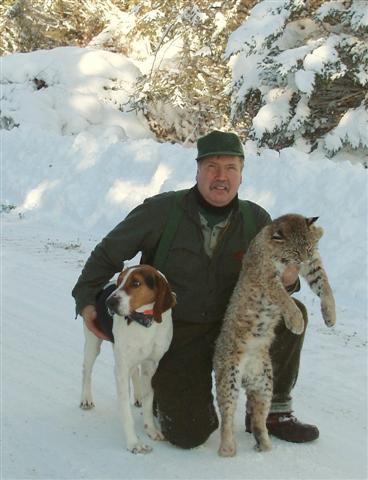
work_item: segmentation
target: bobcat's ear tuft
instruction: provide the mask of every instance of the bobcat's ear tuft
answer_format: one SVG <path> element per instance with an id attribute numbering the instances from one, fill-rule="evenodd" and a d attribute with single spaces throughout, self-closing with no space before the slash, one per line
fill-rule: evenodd
<path id="1" fill-rule="evenodd" d="M 272 240 L 279 241 L 284 241 L 285 239 L 283 232 L 281 230 L 277 230 L 277 231 L 273 233 L 272 238 Z"/>
<path id="2" fill-rule="evenodd" d="M 309 217 L 311 218 L 307 218 L 305 219 L 308 227 L 309 227 L 319 219 L 319 217 Z"/>

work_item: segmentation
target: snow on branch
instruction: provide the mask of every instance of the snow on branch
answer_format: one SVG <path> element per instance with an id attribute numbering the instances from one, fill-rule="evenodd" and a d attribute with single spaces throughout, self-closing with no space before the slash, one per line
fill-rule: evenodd
<path id="1" fill-rule="evenodd" d="M 248 134 L 258 145 L 273 148 L 281 148 L 292 145 L 302 137 L 308 142 L 310 149 L 321 147 L 331 155 L 344 148 L 368 148 L 363 132 L 364 128 L 368 133 L 367 106 L 364 102 L 368 80 L 368 47 L 367 8 L 361 8 L 364 2 L 352 0 L 336 0 L 328 2 L 301 2 L 297 0 L 263 0 L 252 9 L 248 18 L 229 38 L 225 56 L 229 58 L 232 77 L 229 92 L 231 96 L 231 118 L 235 125 L 251 112 L 252 119 Z"/>
<path id="2" fill-rule="evenodd" d="M 350 144 L 354 149 L 363 148 L 368 148 L 368 113 L 363 103 L 361 106 L 355 109 L 349 109 L 342 117 L 338 125 L 327 134 L 325 138 L 325 146 L 330 153 L 335 153 L 341 149 L 343 145 Z"/>

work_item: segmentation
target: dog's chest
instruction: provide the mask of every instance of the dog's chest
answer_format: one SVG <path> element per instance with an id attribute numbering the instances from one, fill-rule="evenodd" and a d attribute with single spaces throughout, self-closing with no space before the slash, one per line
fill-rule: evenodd
<path id="1" fill-rule="evenodd" d="M 113 328 L 113 332 L 115 340 L 114 349 L 115 355 L 124 359 L 131 365 L 139 363 L 146 359 L 150 359 L 155 360 L 159 359 L 168 348 L 172 338 L 172 321 L 167 319 L 159 324 L 155 322 L 149 327 L 146 327 L 134 322 L 129 324 L 120 317 L 114 317 Z"/>

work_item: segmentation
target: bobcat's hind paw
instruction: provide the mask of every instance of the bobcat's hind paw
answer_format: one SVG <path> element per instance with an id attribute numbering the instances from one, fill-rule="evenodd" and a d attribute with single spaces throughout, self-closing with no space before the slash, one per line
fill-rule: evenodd
<path id="1" fill-rule="evenodd" d="M 236 446 L 234 442 L 225 443 L 221 443 L 221 444 L 218 450 L 218 455 L 222 457 L 232 457 L 236 455 Z"/>

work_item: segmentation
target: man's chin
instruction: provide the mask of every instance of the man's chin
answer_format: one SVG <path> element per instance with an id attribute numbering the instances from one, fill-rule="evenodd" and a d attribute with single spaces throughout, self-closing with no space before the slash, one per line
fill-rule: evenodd
<path id="1" fill-rule="evenodd" d="M 210 200 L 209 198 L 209 203 L 216 207 L 223 207 L 229 204 L 231 201 L 230 195 L 226 192 L 225 192 L 222 194 L 211 195 Z"/>

